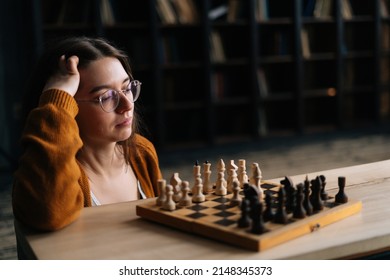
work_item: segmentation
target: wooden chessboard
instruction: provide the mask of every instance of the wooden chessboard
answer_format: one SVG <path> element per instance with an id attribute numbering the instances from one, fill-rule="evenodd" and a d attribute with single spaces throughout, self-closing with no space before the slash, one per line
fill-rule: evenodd
<path id="1" fill-rule="evenodd" d="M 253 251 L 261 251 L 267 249 L 298 237 L 312 232 L 330 224 L 339 221 L 360 211 L 363 204 L 359 201 L 349 201 L 343 204 L 335 204 L 333 196 L 324 202 L 324 210 L 302 219 L 293 219 L 292 214 L 288 214 L 288 220 L 287 224 L 278 224 L 271 222 L 265 222 L 267 232 L 259 235 L 251 233 L 248 228 L 239 228 L 236 221 L 240 218 L 241 212 L 239 206 L 230 206 L 229 201 L 233 194 L 218 196 L 212 193 L 206 195 L 206 202 L 194 203 L 189 207 L 181 208 L 171 211 L 164 210 L 157 206 L 155 200 L 149 200 L 136 206 L 136 211 L 137 215 L 145 219 L 176 228 L 177 229 L 192 233 Z M 263 182 L 262 187 L 265 192 L 271 192 L 272 196 L 276 196 L 280 185 L 268 182 Z"/>

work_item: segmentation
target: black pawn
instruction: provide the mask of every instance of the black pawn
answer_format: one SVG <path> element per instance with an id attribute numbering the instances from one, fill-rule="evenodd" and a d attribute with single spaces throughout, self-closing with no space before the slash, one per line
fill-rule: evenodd
<path id="1" fill-rule="evenodd" d="M 317 175 L 316 179 L 315 179 L 311 181 L 312 187 L 311 204 L 312 202 L 313 210 L 314 212 L 318 212 L 322 210 L 323 210 L 324 206 L 323 202 L 321 198 L 321 181 L 319 177 Z"/>
<path id="2" fill-rule="evenodd" d="M 262 214 L 263 216 L 263 204 L 258 201 L 257 201 L 252 204 L 251 212 L 252 222 L 251 232 L 255 234 L 261 234 L 265 232 L 266 230 L 263 219 Z"/>
<path id="3" fill-rule="evenodd" d="M 265 197 L 265 209 L 263 214 L 263 218 L 264 222 L 272 221 L 274 218 L 274 212 L 272 206 L 272 195 L 268 192 L 266 192 Z"/>
<path id="4" fill-rule="evenodd" d="M 280 224 L 286 224 L 288 219 L 287 216 L 286 209 L 285 211 L 285 206 L 286 194 L 283 186 L 281 186 L 278 193 L 278 204 L 276 213 L 274 217 L 274 222 Z"/>
<path id="5" fill-rule="evenodd" d="M 239 220 L 238 221 L 238 227 L 240 228 L 244 228 L 249 227 L 251 221 L 249 216 L 250 212 L 249 201 L 245 199 L 241 202 L 241 207 L 240 205 L 241 211 L 241 216 Z"/>
<path id="6" fill-rule="evenodd" d="M 320 175 L 321 185 L 321 199 L 324 201 L 328 200 L 329 197 L 327 192 L 326 191 L 325 186 L 326 188 L 326 177 L 324 175 Z"/>
<path id="7" fill-rule="evenodd" d="M 295 196 L 296 190 L 290 177 L 287 176 L 282 180 L 280 182 L 284 187 L 286 195 L 286 203 L 285 201 L 286 212 L 289 213 L 293 212 L 293 209 L 294 211 L 296 201 L 295 200 Z"/>
<path id="8" fill-rule="evenodd" d="M 298 219 L 302 219 L 306 217 L 306 212 L 303 206 L 304 198 L 303 188 L 303 184 L 301 183 L 297 185 L 296 200 L 296 204 L 295 208 L 293 212 L 293 217 Z"/>
<path id="9" fill-rule="evenodd" d="M 306 176 L 306 178 L 304 182 L 304 200 L 303 205 L 305 209 L 307 215 L 309 216 L 313 214 L 313 207 L 310 200 L 310 182 Z"/>
<path id="10" fill-rule="evenodd" d="M 346 178 L 344 177 L 338 177 L 338 182 L 339 190 L 335 197 L 335 202 L 339 204 L 342 204 L 348 202 L 348 198 L 346 194 L 345 193 Z"/>

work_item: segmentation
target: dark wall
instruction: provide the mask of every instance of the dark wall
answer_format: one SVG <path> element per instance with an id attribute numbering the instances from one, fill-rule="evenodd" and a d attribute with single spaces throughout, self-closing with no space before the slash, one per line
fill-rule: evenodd
<path id="1" fill-rule="evenodd" d="M 2 1 L 0 12 L 0 113 L 0 171 L 11 171 L 15 168 L 20 150 L 19 139 L 21 130 L 20 117 L 20 106 L 26 83 L 30 72 L 39 52 L 40 45 L 36 43 L 40 41 L 40 34 L 35 31 L 38 30 L 36 20 L 38 17 L 34 10 L 38 6 L 36 1 L 10 0 Z"/>

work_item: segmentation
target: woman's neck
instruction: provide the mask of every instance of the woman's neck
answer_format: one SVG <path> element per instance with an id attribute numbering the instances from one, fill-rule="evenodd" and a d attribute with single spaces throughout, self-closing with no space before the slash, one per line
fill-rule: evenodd
<path id="1" fill-rule="evenodd" d="M 87 145 L 84 145 L 77 155 L 78 160 L 86 169 L 95 174 L 112 176 L 116 175 L 118 171 L 123 172 L 123 168 L 125 168 L 126 164 L 119 146 L 115 144 L 102 148 L 93 148 Z"/>

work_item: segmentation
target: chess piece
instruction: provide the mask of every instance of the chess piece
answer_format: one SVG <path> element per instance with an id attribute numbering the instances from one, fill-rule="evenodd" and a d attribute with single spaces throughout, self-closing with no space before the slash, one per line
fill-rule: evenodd
<path id="1" fill-rule="evenodd" d="M 233 188 L 233 195 L 230 201 L 230 205 L 232 206 L 236 206 L 240 205 L 240 204 L 242 200 L 241 196 L 239 195 L 240 189 L 239 183 L 238 179 L 235 179 L 232 184 L 233 185 L 232 190 Z"/>
<path id="2" fill-rule="evenodd" d="M 303 206 L 304 199 L 304 195 L 303 190 L 304 187 L 302 183 L 299 183 L 297 186 L 296 199 L 296 204 L 293 213 L 293 217 L 298 219 L 302 219 L 306 217 L 306 212 Z"/>
<path id="3" fill-rule="evenodd" d="M 295 207 L 295 196 L 296 190 L 292 181 L 290 177 L 287 176 L 282 180 L 280 182 L 284 187 L 284 189 L 286 193 L 286 209 L 287 213 L 292 213 Z"/>
<path id="4" fill-rule="evenodd" d="M 193 174 L 194 180 L 194 184 L 198 184 L 196 183 L 199 182 L 199 179 L 202 180 L 201 177 L 201 168 L 198 161 L 196 161 L 193 167 Z M 193 186 L 191 190 L 192 192 L 192 190 L 194 186 Z"/>
<path id="5" fill-rule="evenodd" d="M 178 203 L 179 206 L 182 207 L 188 207 L 192 205 L 192 201 L 190 196 L 189 195 L 190 188 L 189 187 L 189 182 L 187 181 L 182 181 L 181 186 L 181 190 L 182 194 L 181 198 Z"/>
<path id="6" fill-rule="evenodd" d="M 326 191 L 325 187 L 326 185 L 326 177 L 324 175 L 320 175 L 321 185 L 321 193 L 320 195 L 322 200 L 324 201 L 328 200 L 329 197 L 327 192 Z"/>
<path id="7" fill-rule="evenodd" d="M 211 181 L 210 182 L 211 172 L 211 165 L 207 160 L 203 165 L 203 190 L 204 194 L 210 193 L 213 191 L 213 187 Z"/>
<path id="8" fill-rule="evenodd" d="M 250 201 L 252 201 L 252 199 L 259 201 L 261 196 L 261 195 L 259 192 L 258 188 L 252 185 L 247 182 L 247 183 L 244 184 L 243 190 L 245 198 L 246 199 Z"/>
<path id="9" fill-rule="evenodd" d="M 220 159 L 217 164 L 217 172 L 223 172 L 224 174 L 225 170 L 225 164 L 223 160 L 224 159 Z"/>
<path id="10" fill-rule="evenodd" d="M 315 213 L 320 211 L 323 210 L 324 206 L 323 202 L 321 198 L 321 188 L 322 186 L 321 181 L 319 176 L 317 176 L 316 179 L 315 179 L 311 181 L 312 188 L 311 199 L 311 203 L 313 207 L 313 212 Z"/>
<path id="11" fill-rule="evenodd" d="M 313 208 L 310 199 L 310 180 L 309 182 L 307 175 L 306 178 L 304 182 L 304 200 L 303 205 L 305 209 L 307 215 L 309 216 L 313 214 Z"/>
<path id="12" fill-rule="evenodd" d="M 182 181 L 179 176 L 179 173 L 173 173 L 173 174 L 170 180 L 170 185 L 172 185 L 174 194 L 173 196 L 173 200 L 176 202 L 178 202 L 180 199 L 182 195 L 181 190 L 181 183 Z"/>
<path id="13" fill-rule="evenodd" d="M 245 183 L 248 183 L 248 178 L 246 170 L 246 163 L 245 159 L 239 159 L 238 172 L 238 177 L 240 184 L 240 188 L 243 189 Z"/>
<path id="14" fill-rule="evenodd" d="M 251 178 L 250 183 L 257 187 L 259 190 L 260 196 L 260 200 L 264 199 L 263 198 L 263 191 L 261 187 L 262 175 L 262 173 L 259 167 L 258 163 L 252 163 L 252 167 Z"/>
<path id="15" fill-rule="evenodd" d="M 266 232 L 266 230 L 263 219 L 263 204 L 258 201 L 257 201 L 253 203 L 250 210 L 251 214 L 252 222 L 251 232 L 255 234 L 261 234 L 265 232 Z"/>
<path id="16" fill-rule="evenodd" d="M 335 202 L 339 204 L 347 203 L 348 201 L 348 197 L 345 192 L 346 180 L 347 179 L 343 176 L 339 176 L 341 177 L 338 177 L 338 182 L 339 190 L 335 197 Z"/>
<path id="17" fill-rule="evenodd" d="M 274 216 L 274 222 L 280 224 L 286 224 L 288 220 L 287 213 L 285 209 L 286 193 L 283 186 L 282 185 L 279 189 L 278 194 L 278 201 L 277 210 Z"/>
<path id="18" fill-rule="evenodd" d="M 264 202 L 265 200 L 265 209 L 263 214 L 263 218 L 264 222 L 266 222 L 274 220 L 274 212 L 272 206 L 272 195 L 268 192 L 266 192 Z"/>
<path id="19" fill-rule="evenodd" d="M 156 205 L 158 206 L 162 206 L 163 203 L 166 199 L 166 194 L 165 190 L 166 184 L 166 180 L 164 179 L 159 179 L 157 183 L 159 196 L 157 197 L 156 201 Z"/>
<path id="20" fill-rule="evenodd" d="M 221 170 L 219 173 L 218 171 L 218 176 L 216 184 L 215 193 L 216 195 L 223 196 L 227 194 L 226 181 L 224 178 L 224 174 Z"/>
<path id="21" fill-rule="evenodd" d="M 233 191 L 233 183 L 236 179 L 238 182 L 238 179 L 236 169 L 232 168 L 230 169 L 228 174 L 229 174 L 227 182 L 227 193 L 232 193 Z"/>
<path id="22" fill-rule="evenodd" d="M 205 200 L 205 196 L 203 193 L 203 187 L 201 178 L 199 177 L 200 178 L 196 178 L 195 185 L 194 185 L 192 193 L 193 193 L 192 198 L 192 202 L 197 203 L 204 202 Z"/>
<path id="23" fill-rule="evenodd" d="M 241 208 L 240 206 L 241 211 L 241 215 L 238 221 L 238 227 L 240 228 L 244 228 L 249 227 L 251 221 L 249 215 L 249 210 L 250 212 L 249 205 L 249 201 L 245 199 L 241 202 Z"/>
<path id="24" fill-rule="evenodd" d="M 165 210 L 172 211 L 176 209 L 176 205 L 173 199 L 173 188 L 170 184 L 166 185 L 165 190 L 166 196 L 166 200 L 163 202 L 162 207 Z"/>

